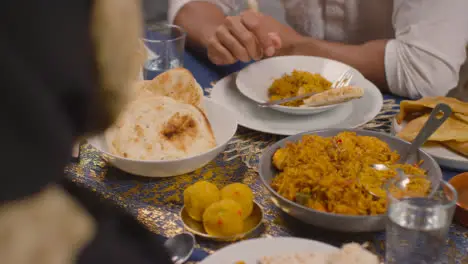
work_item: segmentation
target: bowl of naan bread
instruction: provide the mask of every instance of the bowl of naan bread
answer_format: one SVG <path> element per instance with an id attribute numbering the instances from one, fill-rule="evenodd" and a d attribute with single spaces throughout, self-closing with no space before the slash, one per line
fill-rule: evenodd
<path id="1" fill-rule="evenodd" d="M 203 90 L 191 73 L 183 68 L 177 68 L 162 73 L 152 80 L 141 80 L 134 83 L 130 90 L 130 100 L 117 119 L 114 125 L 101 135 L 88 139 L 89 143 L 103 153 L 108 160 L 110 164 L 128 173 L 140 176 L 155 177 L 166 177 L 179 175 L 191 172 L 204 166 L 218 156 L 224 149 L 237 130 L 237 122 L 227 108 L 203 96 Z"/>

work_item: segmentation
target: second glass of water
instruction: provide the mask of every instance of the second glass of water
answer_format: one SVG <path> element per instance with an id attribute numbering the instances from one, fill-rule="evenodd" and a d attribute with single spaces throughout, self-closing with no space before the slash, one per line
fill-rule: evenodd
<path id="1" fill-rule="evenodd" d="M 146 25 L 144 38 L 143 40 L 149 54 L 147 61 L 145 63 L 143 71 L 145 80 L 152 79 L 161 73 L 170 69 L 179 67 L 183 67 L 183 60 L 186 35 L 185 31 L 180 27 L 175 25 L 163 23 L 155 23 Z"/>
<path id="2" fill-rule="evenodd" d="M 436 190 L 432 190 L 423 195 L 412 193 L 402 189 L 398 179 L 388 184 L 387 189 L 388 204 L 386 234 L 386 253 L 385 264 L 399 263 L 412 264 L 423 264 L 427 263 L 435 264 L 443 262 L 443 257 L 446 246 L 446 240 L 453 216 L 457 199 L 457 195 L 456 190 L 448 183 L 442 180 Z"/>

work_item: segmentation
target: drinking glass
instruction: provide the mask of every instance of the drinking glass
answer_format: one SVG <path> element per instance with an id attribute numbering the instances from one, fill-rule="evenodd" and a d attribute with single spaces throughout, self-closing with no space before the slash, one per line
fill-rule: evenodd
<path id="1" fill-rule="evenodd" d="M 442 259 L 446 246 L 446 241 L 449 228 L 451 224 L 457 199 L 457 192 L 449 183 L 442 180 L 438 188 L 425 194 L 416 194 L 407 189 L 402 189 L 400 179 L 395 179 L 387 184 L 387 200 L 388 204 L 386 234 L 386 264 L 400 263 L 411 264 L 418 264 L 429 263 L 433 264 L 442 263 Z M 419 176 L 411 176 L 410 181 L 415 179 Z"/>
<path id="2" fill-rule="evenodd" d="M 170 69 L 179 67 L 183 67 L 183 60 L 186 35 L 185 31 L 180 27 L 175 25 L 163 23 L 154 23 L 146 26 L 143 40 L 149 54 L 147 61 L 145 62 L 143 71 L 144 79 L 152 79 L 161 73 Z"/>

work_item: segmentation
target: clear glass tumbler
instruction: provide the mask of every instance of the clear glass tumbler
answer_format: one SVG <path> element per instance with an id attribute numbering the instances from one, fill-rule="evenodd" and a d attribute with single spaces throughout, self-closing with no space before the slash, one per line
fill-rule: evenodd
<path id="1" fill-rule="evenodd" d="M 146 25 L 143 40 L 149 55 L 147 60 L 144 65 L 143 74 L 144 79 L 152 79 L 161 73 L 173 68 L 183 67 L 183 61 L 186 37 L 185 31 L 180 27 L 175 25 L 163 23 L 155 23 Z"/>
<path id="2" fill-rule="evenodd" d="M 446 242 L 448 231 L 452 221 L 457 199 L 457 191 L 448 183 L 442 180 L 438 188 L 427 193 L 415 195 L 414 191 L 405 190 L 400 187 L 401 179 L 396 179 L 387 184 L 387 196 L 388 204 L 386 232 L 386 264 L 400 263 L 411 264 L 420 264 L 427 263 L 433 264 L 442 263 L 443 254 L 446 248 Z M 417 175 L 409 178 L 414 179 Z"/>

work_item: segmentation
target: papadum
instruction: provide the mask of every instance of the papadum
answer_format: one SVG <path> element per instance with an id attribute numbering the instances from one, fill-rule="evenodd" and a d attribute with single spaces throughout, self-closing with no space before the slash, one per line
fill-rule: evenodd
<path id="1" fill-rule="evenodd" d="M 450 116 L 432 135 L 429 139 L 431 141 L 447 141 L 451 140 L 461 142 L 468 141 L 468 124 Z M 410 121 L 397 135 L 399 137 L 408 141 L 413 141 L 419 132 L 423 127 L 429 118 L 429 113 L 424 115 Z"/>
<path id="2" fill-rule="evenodd" d="M 427 121 L 432 110 L 438 103 L 444 103 L 450 106 L 453 112 L 452 114 L 438 130 L 429 138 L 430 141 L 439 143 L 461 155 L 468 157 L 468 103 L 463 102 L 454 98 L 444 97 L 428 97 L 415 101 L 402 101 L 400 105 L 400 113 L 396 116 L 397 123 L 408 122 L 397 135 L 397 136 L 408 141 L 412 141 L 423 127 Z"/>
<path id="3" fill-rule="evenodd" d="M 461 119 L 468 120 L 468 103 L 466 103 L 454 98 L 438 96 L 439 97 L 425 97 L 419 100 L 415 101 L 405 100 L 400 103 L 400 111 L 396 118 L 399 125 L 406 118 L 408 114 L 416 112 L 430 112 L 437 104 L 442 103 L 449 105 L 456 116 Z"/>

